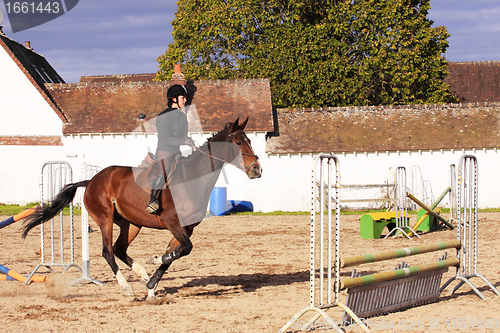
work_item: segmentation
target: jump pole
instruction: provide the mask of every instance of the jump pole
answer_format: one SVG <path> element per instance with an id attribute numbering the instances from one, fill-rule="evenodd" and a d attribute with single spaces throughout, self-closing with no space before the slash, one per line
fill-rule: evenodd
<path id="1" fill-rule="evenodd" d="M 396 250 L 386 251 L 373 254 L 367 254 L 363 255 L 346 257 L 340 259 L 340 267 L 345 267 L 356 266 L 361 264 L 370 263 L 392 259 L 395 259 L 415 255 L 427 253 L 451 248 L 461 248 L 460 240 L 452 240 L 417 246 L 409 247 Z"/>
<path id="2" fill-rule="evenodd" d="M 0 280 L 7 281 L 18 281 L 26 284 L 28 277 L 20 274 L 0 264 Z M 7 219 L 0 223 L 0 229 L 5 227 L 22 219 L 34 213 L 39 207 L 38 206 L 32 207 L 13 216 Z M 30 281 L 39 282 L 45 282 L 47 278 L 46 276 L 31 276 Z"/>
<path id="3" fill-rule="evenodd" d="M 0 229 L 1 229 L 24 218 L 34 213 L 38 208 L 39 207 L 32 207 L 11 217 L 1 222 L 0 223 Z"/>
<path id="4" fill-rule="evenodd" d="M 433 204 L 430 208 L 433 211 L 442 200 L 447 193 L 452 189 L 449 186 Z M 429 215 L 430 213 L 428 211 L 417 221 L 418 222 L 414 225 L 413 230 L 416 230 L 423 222 Z"/>
<path id="5" fill-rule="evenodd" d="M 429 207 L 423 203 L 415 197 L 410 193 L 408 191 L 407 196 L 411 199 L 421 207 L 427 211 L 427 212 L 435 217 L 452 229 L 456 228 L 455 227 L 445 219 L 441 216 L 435 212 Z"/>
<path id="6" fill-rule="evenodd" d="M 458 257 L 446 260 L 438 261 L 431 263 L 400 269 L 378 273 L 357 277 L 348 278 L 341 280 L 341 284 L 340 289 L 342 290 L 355 287 L 363 286 L 374 283 L 393 280 L 422 273 L 433 271 L 452 266 L 456 266 L 460 263 Z"/>
<path id="7" fill-rule="evenodd" d="M 20 274 L 2 265 L 0 265 L 0 273 L 2 273 L 5 275 L 4 277 L 0 276 L 0 280 L 4 280 L 9 281 L 16 280 L 22 283 L 26 283 L 28 277 Z M 47 276 L 32 276 L 30 280 L 30 281 L 39 282 L 44 282 L 47 280 Z"/>

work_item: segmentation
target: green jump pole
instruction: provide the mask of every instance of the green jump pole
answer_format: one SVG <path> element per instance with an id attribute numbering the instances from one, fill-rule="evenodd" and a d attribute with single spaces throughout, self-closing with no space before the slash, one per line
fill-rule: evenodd
<path id="1" fill-rule="evenodd" d="M 369 263 L 398 258 L 420 254 L 451 248 L 461 248 L 460 240 L 452 240 L 450 241 L 446 241 L 405 248 L 394 250 L 362 255 L 343 258 L 340 259 L 340 267 L 348 267 L 366 263 Z"/>
<path id="2" fill-rule="evenodd" d="M 347 288 L 351 288 L 370 284 L 378 282 L 388 281 L 427 272 L 434 271 L 451 266 L 458 266 L 460 262 L 458 258 L 453 258 L 451 259 L 443 260 L 431 263 L 400 269 L 373 274 L 359 277 L 352 278 L 348 278 L 341 280 L 341 284 L 340 289 L 343 290 Z"/>
<path id="3" fill-rule="evenodd" d="M 429 207 L 424 204 L 415 197 L 410 193 L 408 191 L 407 196 L 420 206 L 425 209 L 428 213 L 434 216 L 442 222 L 452 229 L 456 228 L 455 227 L 445 219 L 441 216 L 435 212 Z"/>
<path id="4" fill-rule="evenodd" d="M 434 210 L 437 206 L 442 200 L 445 196 L 451 189 L 451 187 L 448 187 L 441 195 L 436 201 L 430 208 L 434 211 Z M 429 212 L 426 212 L 417 222 L 409 232 L 411 233 L 418 228 L 429 215 Z"/>

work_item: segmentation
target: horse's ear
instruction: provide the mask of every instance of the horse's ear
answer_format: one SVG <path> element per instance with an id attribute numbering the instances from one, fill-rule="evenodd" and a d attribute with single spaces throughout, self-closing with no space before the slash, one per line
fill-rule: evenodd
<path id="1" fill-rule="evenodd" d="M 239 124 L 239 118 L 237 118 L 235 122 L 231 125 L 230 132 L 230 133 L 234 133 L 237 128 L 238 128 Z"/>
<path id="2" fill-rule="evenodd" d="M 239 126 L 241 129 L 242 130 L 244 130 L 246 126 L 249 119 L 249 117 L 247 117 L 245 121 Z"/>

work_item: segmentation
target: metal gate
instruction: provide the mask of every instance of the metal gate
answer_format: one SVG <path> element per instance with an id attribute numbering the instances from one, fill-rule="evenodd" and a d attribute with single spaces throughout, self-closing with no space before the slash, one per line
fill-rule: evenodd
<path id="1" fill-rule="evenodd" d="M 32 277 L 40 267 L 44 267 L 53 272 L 53 267 L 63 267 L 62 274 L 66 272 L 69 268 L 74 267 L 81 271 L 80 267 L 74 263 L 74 226 L 73 205 L 71 201 L 69 208 L 69 230 L 65 230 L 65 225 L 63 217 L 63 211 L 60 212 L 58 219 L 52 218 L 48 224 L 41 224 L 41 262 L 34 269 L 24 284 L 29 283 Z M 45 162 L 41 170 L 40 192 L 40 204 L 43 206 L 49 205 L 50 203 L 65 185 L 72 183 L 73 176 L 71 167 L 68 162 L 60 161 Z"/>

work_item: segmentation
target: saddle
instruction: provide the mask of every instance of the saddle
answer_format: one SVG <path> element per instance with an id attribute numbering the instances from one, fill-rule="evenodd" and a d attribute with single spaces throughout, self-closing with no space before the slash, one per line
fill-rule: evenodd
<path id="1" fill-rule="evenodd" d="M 145 191 L 149 193 L 152 187 L 152 183 L 156 175 L 159 174 L 160 170 L 158 170 L 158 161 L 153 153 L 149 152 L 148 153 L 140 165 L 136 168 L 138 172 L 136 172 L 136 184 L 140 187 Z M 172 176 L 176 168 L 178 161 L 182 154 L 178 154 L 172 161 L 168 175 L 163 175 L 165 179 L 165 184 L 163 188 L 166 188 L 171 181 Z"/>

